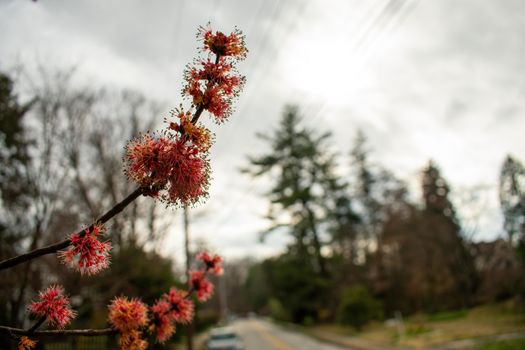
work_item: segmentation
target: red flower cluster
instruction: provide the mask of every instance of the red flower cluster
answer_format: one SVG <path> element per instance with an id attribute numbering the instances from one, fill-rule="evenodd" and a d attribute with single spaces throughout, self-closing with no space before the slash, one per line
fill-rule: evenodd
<path id="1" fill-rule="evenodd" d="M 212 283 L 205 277 L 208 272 L 218 274 L 222 273 L 221 258 L 216 255 L 212 256 L 205 251 L 197 256 L 206 265 L 202 270 L 191 272 L 189 280 L 190 291 L 181 290 L 174 287 L 164 294 L 149 308 L 138 299 L 129 299 L 125 297 L 115 298 L 109 306 L 108 320 L 111 325 L 121 333 L 119 344 L 122 350 L 141 350 L 147 347 L 148 343 L 143 337 L 142 330 L 147 329 L 151 332 L 156 332 L 157 343 L 165 343 L 175 332 L 177 324 L 185 324 L 190 323 L 194 315 L 194 306 L 191 295 L 194 291 L 199 301 L 206 301 L 211 297 L 214 288 Z"/>
<path id="2" fill-rule="evenodd" d="M 170 303 L 165 300 L 161 299 L 156 302 L 151 308 L 153 314 L 153 319 L 154 317 L 152 329 L 157 331 L 157 342 L 162 343 L 166 341 L 174 334 L 175 330 L 175 325 L 172 318 L 170 316 L 171 307 Z"/>
<path id="3" fill-rule="evenodd" d="M 119 345 L 122 350 L 142 350 L 147 348 L 148 342 L 142 338 L 142 333 L 140 329 L 148 324 L 148 318 L 147 314 L 148 310 L 147 306 L 138 299 L 129 299 L 125 297 L 118 297 L 113 300 L 109 307 L 108 320 L 111 325 L 119 331 L 121 335 L 119 341 Z"/>
<path id="4" fill-rule="evenodd" d="M 126 144 L 126 158 L 127 167 L 126 172 L 129 177 L 143 187 L 153 187 L 160 188 L 164 186 L 168 181 L 167 175 L 170 171 L 170 164 L 168 163 L 172 146 L 171 141 L 166 137 L 155 137 L 149 134 L 144 134 Z"/>
<path id="5" fill-rule="evenodd" d="M 197 61 L 194 65 L 187 68 L 185 75 L 186 84 L 182 92 L 191 97 L 193 105 L 197 108 L 201 108 L 206 110 L 212 114 L 217 122 L 221 122 L 225 120 L 231 112 L 231 106 L 233 98 L 237 96 L 243 86 L 244 78 L 236 74 L 233 65 L 235 59 L 241 59 L 245 58 L 247 51 L 244 44 L 244 37 L 237 31 L 227 35 L 220 32 L 213 33 L 210 28 L 201 28 L 199 34 L 203 41 L 204 45 L 204 49 L 215 55 L 215 61 L 209 59 Z"/>
<path id="6" fill-rule="evenodd" d="M 229 56 L 241 59 L 245 58 L 248 51 L 247 50 L 245 44 L 245 39 L 241 32 L 237 29 L 229 35 L 226 35 L 216 30 L 215 35 L 210 27 L 199 27 L 199 38 L 203 41 L 205 50 L 209 50 L 216 55 L 221 56 Z"/>
<path id="7" fill-rule="evenodd" d="M 162 343 L 169 339 L 175 331 L 175 323 L 181 323 L 185 324 L 190 322 L 193 317 L 194 309 L 193 302 L 188 299 L 188 293 L 172 287 L 168 293 L 163 295 L 151 308 L 153 315 L 153 325 L 157 332 L 157 341 Z"/>
<path id="8" fill-rule="evenodd" d="M 57 285 L 55 286 L 51 286 L 44 290 L 39 292 L 39 300 L 33 302 L 28 306 L 28 310 L 33 314 L 40 317 L 46 317 L 47 322 L 52 326 L 62 329 L 77 315 L 70 307 L 69 299 L 63 295 L 63 287 Z"/>
<path id="9" fill-rule="evenodd" d="M 105 231 L 102 225 L 94 224 L 91 229 L 87 227 L 84 231 L 84 235 L 80 235 L 77 233 L 73 233 L 70 237 L 70 241 L 71 243 L 67 250 L 61 251 L 58 254 L 60 261 L 70 267 L 82 274 L 93 275 L 106 268 L 109 266 L 110 258 L 111 242 L 102 242 L 98 240 L 98 236 Z"/>
<path id="10" fill-rule="evenodd" d="M 194 66 L 189 66 L 185 73 L 186 84 L 182 93 L 192 98 L 192 108 L 195 108 L 195 115 L 183 110 L 182 106 L 171 113 L 178 118 L 177 122 L 169 122 L 168 128 L 158 135 L 149 133 L 129 142 L 126 147 L 125 158 L 127 176 L 139 184 L 146 194 L 159 198 L 169 204 L 181 205 L 194 204 L 201 198 L 206 196 L 209 183 L 209 168 L 208 151 L 212 143 L 212 134 L 208 129 L 196 123 L 205 109 L 219 122 L 224 121 L 231 111 L 232 99 L 239 93 L 245 79 L 234 71 L 234 61 L 246 57 L 247 50 L 244 45 L 244 37 L 237 31 L 227 35 L 219 32 L 213 33 L 210 29 L 200 28 L 200 35 L 204 44 L 204 49 L 215 55 L 215 61 L 209 58 L 198 60 Z"/>
<path id="11" fill-rule="evenodd" d="M 199 301 L 203 302 L 209 299 L 213 295 L 214 287 L 212 283 L 205 277 L 206 271 L 190 271 L 189 285 L 195 292 Z"/>
<path id="12" fill-rule="evenodd" d="M 208 252 L 204 251 L 197 255 L 197 259 L 202 261 L 205 265 L 207 271 L 211 271 L 213 274 L 218 275 L 222 275 L 223 273 L 222 263 L 222 259 L 221 257 L 217 255 L 211 256 Z"/>
<path id="13" fill-rule="evenodd" d="M 178 323 L 186 324 L 191 322 L 194 314 L 194 306 L 192 301 L 188 299 L 189 295 L 186 291 L 179 290 L 175 288 L 171 288 L 169 292 L 162 297 L 168 301 L 171 306 L 171 317 Z"/>
<path id="14" fill-rule="evenodd" d="M 194 144 L 185 141 L 179 136 L 168 135 L 160 137 L 155 137 L 149 134 L 145 135 L 127 144 L 125 157 L 127 165 L 126 174 L 144 188 L 150 189 L 152 195 L 158 196 L 167 203 L 176 204 L 192 204 L 197 202 L 201 197 L 206 195 L 209 182 L 209 162 L 205 154 Z"/>

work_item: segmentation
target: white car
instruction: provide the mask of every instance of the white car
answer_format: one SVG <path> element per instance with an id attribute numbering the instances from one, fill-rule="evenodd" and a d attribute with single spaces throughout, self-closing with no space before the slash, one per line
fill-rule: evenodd
<path id="1" fill-rule="evenodd" d="M 212 330 L 208 339 L 206 345 L 207 350 L 243 350 L 244 347 L 240 338 L 231 328 L 225 327 L 220 327 Z"/>

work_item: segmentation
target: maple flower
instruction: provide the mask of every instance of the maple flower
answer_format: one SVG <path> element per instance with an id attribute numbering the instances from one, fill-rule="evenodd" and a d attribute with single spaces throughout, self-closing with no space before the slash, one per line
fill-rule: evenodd
<path id="1" fill-rule="evenodd" d="M 240 76 L 236 75 L 231 64 L 221 58 L 217 63 L 213 62 L 209 59 L 205 61 L 199 61 L 202 68 L 198 69 L 195 67 L 191 68 L 186 74 L 190 75 L 185 78 L 194 81 L 199 81 L 199 80 L 208 82 L 218 86 L 221 91 L 226 95 L 231 96 L 236 95 L 242 84 L 243 80 Z"/>
<path id="2" fill-rule="evenodd" d="M 194 313 L 194 306 L 192 301 L 188 299 L 188 292 L 180 290 L 176 288 L 171 288 L 169 292 L 163 295 L 163 298 L 168 301 L 171 306 L 171 310 L 170 315 L 177 323 L 181 323 L 185 324 L 190 323 L 193 317 Z"/>
<path id="3" fill-rule="evenodd" d="M 215 35 L 210 27 L 200 27 L 198 36 L 203 41 L 205 50 L 208 50 L 219 56 L 230 56 L 239 59 L 245 59 L 247 52 L 244 37 L 241 32 L 237 29 L 229 35 L 225 35 L 225 34 L 216 30 Z"/>
<path id="4" fill-rule="evenodd" d="M 168 179 L 167 194 L 162 197 L 167 203 L 184 204 L 191 204 L 195 203 L 202 197 L 206 195 L 209 184 L 209 163 L 205 153 L 200 152 L 196 146 L 188 144 L 180 139 L 172 143 L 168 162 L 171 166 L 171 171 L 168 175 Z"/>
<path id="5" fill-rule="evenodd" d="M 244 78 L 232 73 L 232 66 L 222 58 L 218 60 L 215 64 L 209 60 L 200 62 L 202 68 L 192 67 L 187 68 L 184 79 L 188 82 L 182 92 L 192 97 L 193 106 L 198 106 L 209 111 L 215 118 L 218 123 L 223 122 L 231 112 L 232 99 L 238 95 L 244 83 Z"/>
<path id="6" fill-rule="evenodd" d="M 98 236 L 105 231 L 102 225 L 94 224 L 91 230 L 87 227 L 84 231 L 84 235 L 80 235 L 77 233 L 70 234 L 70 245 L 68 249 L 58 253 L 58 257 L 62 263 L 82 274 L 93 275 L 106 268 L 109 266 L 110 258 L 111 242 L 102 242 L 98 240 Z"/>
<path id="7" fill-rule="evenodd" d="M 211 256 L 208 252 L 204 251 L 197 255 L 197 259 L 202 261 L 206 266 L 206 270 L 211 272 L 216 275 L 222 275 L 223 273 L 223 269 L 221 263 L 222 263 L 222 259 L 220 256 L 216 255 Z"/>
<path id="8" fill-rule="evenodd" d="M 154 195 L 159 197 L 169 204 L 194 204 L 202 197 L 206 195 L 209 182 L 209 162 L 205 153 L 200 151 L 198 147 L 179 138 L 173 137 L 164 137 L 156 138 L 148 134 L 128 144 L 126 156 L 127 164 L 126 174 L 141 186 L 151 187 L 155 189 Z"/>
<path id="9" fill-rule="evenodd" d="M 51 326 L 55 326 L 60 329 L 62 329 L 77 315 L 70 307 L 69 299 L 63 295 L 63 287 L 56 285 L 55 286 L 51 286 L 44 290 L 39 292 L 39 300 L 33 302 L 28 306 L 28 310 L 33 314 L 40 317 L 46 317 L 47 321 Z"/>
<path id="10" fill-rule="evenodd" d="M 212 135 L 208 128 L 203 127 L 205 126 L 196 125 L 191 122 L 192 116 L 190 112 L 185 112 L 181 109 L 177 109 L 174 111 L 172 111 L 172 115 L 177 117 L 180 120 L 179 123 L 171 122 L 169 124 L 169 129 L 179 132 L 182 134 L 197 147 L 200 151 L 205 152 L 211 147 L 212 143 Z"/>
<path id="11" fill-rule="evenodd" d="M 171 307 L 170 303 L 166 300 L 160 299 L 151 307 L 154 319 L 154 327 L 157 333 L 157 342 L 163 343 L 169 339 L 173 335 L 175 331 L 175 327 L 173 323 L 173 319 L 171 316 Z"/>
<path id="12" fill-rule="evenodd" d="M 126 167 L 125 171 L 128 177 L 143 187 L 161 187 L 165 186 L 168 180 L 168 176 L 170 171 L 170 166 L 167 160 L 169 154 L 172 147 L 172 141 L 165 137 L 155 137 L 150 134 L 144 134 L 126 144 L 126 151 L 125 155 Z"/>
<path id="13" fill-rule="evenodd" d="M 124 333 L 138 329 L 146 325 L 148 321 L 147 312 L 148 311 L 147 306 L 138 299 L 134 298 L 130 299 L 126 297 L 116 297 L 108 307 L 109 311 L 108 316 L 109 323 L 122 333 Z"/>
<path id="14" fill-rule="evenodd" d="M 18 346 L 18 350 L 30 350 L 35 348 L 38 341 L 32 340 L 26 336 L 22 336 L 19 341 Z"/>
<path id="15" fill-rule="evenodd" d="M 199 301 L 203 302 L 207 300 L 212 296 L 214 288 L 213 284 L 209 280 L 205 278 L 205 271 L 192 271 L 190 273 L 189 286 L 194 289 L 195 292 Z"/>
<path id="16" fill-rule="evenodd" d="M 121 350 L 145 350 L 148 346 L 148 342 L 141 337 L 142 333 L 136 329 L 132 329 L 121 334 L 120 338 L 118 342 L 119 346 Z"/>

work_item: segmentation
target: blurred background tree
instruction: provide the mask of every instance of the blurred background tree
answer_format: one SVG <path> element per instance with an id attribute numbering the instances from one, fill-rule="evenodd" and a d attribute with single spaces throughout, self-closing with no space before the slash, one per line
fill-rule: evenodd
<path id="1" fill-rule="evenodd" d="M 122 156 L 124 143 L 142 130 L 152 129 L 159 120 L 161 105 L 136 92 L 128 91 L 111 91 L 81 84 L 76 80 L 75 69 L 54 71 L 41 67 L 37 71 L 22 70 L 17 76 L 16 84 L 5 74 L 0 74 L 0 180 L 0 258 L 5 259 L 27 250 L 51 243 L 80 228 L 79 224 L 87 225 L 105 210 L 130 192 L 133 185 L 128 182 L 122 172 Z M 73 302 L 80 314 L 76 321 L 79 327 L 100 327 L 106 323 L 106 305 L 114 295 L 140 296 L 147 302 L 152 302 L 172 286 L 179 283 L 179 275 L 175 272 L 173 258 L 160 256 L 159 250 L 173 216 L 155 202 L 140 198 L 108 225 L 113 247 L 112 268 L 98 276 L 86 279 L 60 265 L 55 257 L 47 257 L 2 272 L 3 287 L 0 293 L 0 318 L 5 325 L 23 327 L 24 306 L 42 286 L 60 280 L 71 295 L 75 295 Z M 18 97 L 19 90 L 25 98 Z"/>
<path id="2" fill-rule="evenodd" d="M 471 240 L 473 232 L 466 234 L 451 198 L 451 189 L 436 163 L 431 161 L 422 169 L 420 179 L 421 199 L 417 200 L 410 192 L 407 185 L 382 166 L 374 161 L 364 133 L 358 130 L 350 155 L 350 167 L 346 175 L 329 146 L 330 134 L 316 127 L 309 129 L 296 107 L 287 106 L 277 129 L 272 134 L 258 135 L 271 146 L 267 154 L 249 157 L 250 167 L 244 171 L 256 177 L 266 177 L 271 189 L 266 194 L 271 205 L 267 219 L 272 223 L 266 233 L 289 234 L 294 238 L 287 250 L 278 256 L 254 263 L 249 268 L 243 289 L 253 310 L 282 320 L 306 324 L 313 322 L 339 322 L 360 328 L 370 320 L 394 316 L 399 312 L 410 314 L 419 312 L 434 313 L 447 310 L 458 310 L 523 294 L 523 263 L 518 259 L 515 247 L 519 250 L 523 241 L 523 167 L 509 156 L 501 172 L 500 195 L 509 241 L 480 242 Z"/>
<path id="3" fill-rule="evenodd" d="M 503 163 L 500 174 L 499 193 L 501 206 L 504 219 L 504 228 L 507 233 L 509 242 L 513 245 L 517 246 L 521 255 L 525 258 L 525 169 L 519 161 L 508 155 Z"/>

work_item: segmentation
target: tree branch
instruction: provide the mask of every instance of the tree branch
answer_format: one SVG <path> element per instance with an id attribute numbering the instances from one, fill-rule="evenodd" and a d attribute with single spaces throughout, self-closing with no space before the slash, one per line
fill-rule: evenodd
<path id="1" fill-rule="evenodd" d="M 115 335 L 119 333 L 116 329 L 112 328 L 96 329 L 84 329 L 62 330 L 51 330 L 37 331 L 38 327 L 42 325 L 47 318 L 44 316 L 35 323 L 30 329 L 26 330 L 23 329 L 5 326 L 0 326 L 0 333 L 4 333 L 15 339 L 21 336 L 29 336 L 37 338 L 43 337 L 68 336 L 83 336 L 90 337 L 108 335 Z M 195 291 L 193 285 L 187 292 L 185 299 L 190 299 Z M 209 266 L 205 266 L 204 274 L 207 275 L 210 269 Z"/>
<path id="2" fill-rule="evenodd" d="M 4 326 L 0 326 L 0 333 L 6 333 L 11 336 L 24 336 L 40 337 L 51 336 L 92 336 L 113 335 L 118 333 L 118 331 L 112 328 L 98 329 L 84 329 L 62 330 L 52 330 L 36 331 L 32 332 L 23 329 Z"/>
<path id="3" fill-rule="evenodd" d="M 71 242 L 68 238 L 62 241 L 45 247 L 33 250 L 29 252 L 0 262 L 0 270 L 6 269 L 44 255 L 53 253 L 59 250 L 67 248 Z M 103 224 L 119 213 L 142 194 L 143 194 L 143 188 L 138 188 L 134 191 L 99 218 L 96 222 L 102 224 Z M 85 233 L 84 228 L 76 233 L 83 236 Z M 92 224 L 88 230 L 92 230 L 93 226 Z"/>

